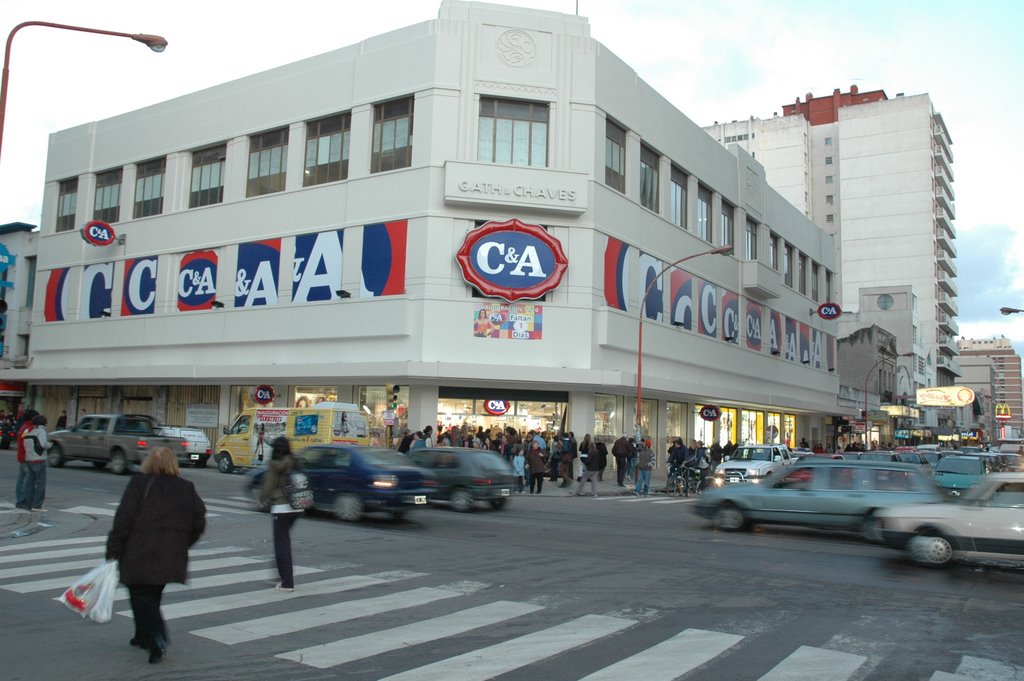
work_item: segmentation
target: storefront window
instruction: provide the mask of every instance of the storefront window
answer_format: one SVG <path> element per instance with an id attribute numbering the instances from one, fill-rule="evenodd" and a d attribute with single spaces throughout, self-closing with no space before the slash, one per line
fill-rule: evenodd
<path id="1" fill-rule="evenodd" d="M 595 440 L 599 440 L 609 444 L 626 432 L 623 426 L 624 397 L 604 394 L 595 394 L 595 411 L 594 434 Z"/>
<path id="2" fill-rule="evenodd" d="M 767 444 L 777 444 L 781 443 L 782 425 L 781 418 L 781 414 L 777 413 L 769 413 L 767 416 L 765 431 L 765 437 L 764 442 Z"/>
<path id="3" fill-rule="evenodd" d="M 700 441 L 706 443 L 710 443 L 714 442 L 715 426 L 715 422 L 711 421 L 705 421 L 700 415 L 700 411 L 704 405 L 694 405 L 693 412 L 693 428 L 692 437 L 690 438 L 691 442 L 686 442 L 687 446 L 691 445 L 693 441 Z"/>
<path id="4" fill-rule="evenodd" d="M 672 402 L 666 402 L 665 418 L 666 422 L 666 435 L 664 445 L 661 450 L 666 452 L 676 438 L 681 438 L 686 443 L 686 406 L 684 403 Z"/>
<path id="5" fill-rule="evenodd" d="M 356 390 L 356 403 L 367 415 L 367 423 L 372 446 L 390 446 L 386 435 L 387 431 L 384 419 L 384 412 L 390 409 L 389 396 L 385 385 L 359 386 Z M 405 405 L 408 400 L 408 388 L 404 388 L 405 392 L 399 391 L 399 408 L 396 412 L 396 417 L 392 426 L 392 440 L 402 432 L 404 420 L 398 413 L 405 414 Z M 298 398 L 300 388 L 296 388 Z"/>
<path id="6" fill-rule="evenodd" d="M 519 416 L 525 430 L 534 430 L 546 433 L 557 433 L 561 431 L 563 410 L 565 405 L 561 403 L 532 401 L 524 401 L 516 401 L 516 409 L 515 414 Z"/>
<path id="7" fill-rule="evenodd" d="M 337 386 L 296 386 L 295 390 L 293 407 L 298 408 L 308 408 L 318 403 L 325 402 L 338 402 Z"/>
<path id="8" fill-rule="evenodd" d="M 524 436 L 530 430 L 546 433 L 550 435 L 559 432 L 562 426 L 562 418 L 567 404 L 560 402 L 526 401 L 522 400 L 509 402 L 509 411 L 504 414 L 490 414 L 483 408 L 487 400 L 466 398 L 443 398 L 438 400 L 438 423 L 442 431 L 446 431 L 454 427 L 476 432 L 480 427 L 487 431 L 502 430 L 511 427 Z"/>
<path id="9" fill-rule="evenodd" d="M 784 422 L 782 442 L 791 448 L 795 447 L 796 443 L 795 432 L 796 434 L 796 416 L 792 414 L 786 414 L 784 417 Z"/>
<path id="10" fill-rule="evenodd" d="M 263 405 L 257 404 L 253 399 L 252 394 L 257 385 L 235 385 L 230 388 L 231 407 L 234 411 L 230 416 L 230 421 L 234 421 L 238 414 L 248 408 L 263 407 L 271 407 L 284 408 L 288 406 L 286 398 L 286 393 L 282 392 L 281 386 L 273 385 L 275 396 L 273 402 Z"/>
<path id="11" fill-rule="evenodd" d="M 745 443 L 762 443 L 761 436 L 763 432 L 764 422 L 764 412 L 748 410 L 741 411 L 740 429 L 741 441 Z"/>
<path id="12" fill-rule="evenodd" d="M 643 437 L 646 439 L 652 438 L 657 432 L 658 428 L 658 423 L 657 400 L 653 400 L 643 399 L 641 405 L 641 429 Z M 635 422 L 631 430 L 635 432 Z M 635 410 L 635 399 L 633 407 Z"/>

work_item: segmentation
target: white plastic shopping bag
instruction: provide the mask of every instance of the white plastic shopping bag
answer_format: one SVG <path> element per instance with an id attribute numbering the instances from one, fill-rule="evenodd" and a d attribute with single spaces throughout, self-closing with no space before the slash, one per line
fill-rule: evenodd
<path id="1" fill-rule="evenodd" d="M 97 622 L 109 622 L 112 616 L 112 609 L 118 582 L 118 566 L 116 561 L 108 561 L 92 569 L 84 576 L 76 581 L 60 596 L 59 600 L 76 612 Z"/>

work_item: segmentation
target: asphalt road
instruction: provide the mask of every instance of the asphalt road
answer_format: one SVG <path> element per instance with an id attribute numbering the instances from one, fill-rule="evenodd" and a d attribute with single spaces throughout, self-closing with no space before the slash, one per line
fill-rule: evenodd
<path id="1" fill-rule="evenodd" d="M 944 570 L 926 570 L 905 562 L 899 554 L 850 535 L 789 528 L 764 528 L 733 534 L 713 530 L 692 512 L 692 502 L 650 498 L 516 495 L 506 509 L 459 514 L 443 508 L 417 510 L 398 523 L 382 516 L 351 525 L 314 513 L 297 522 L 293 535 L 295 563 L 303 569 L 294 594 L 275 593 L 269 516 L 249 511 L 242 495 L 243 477 L 210 470 L 184 470 L 209 505 L 209 530 L 194 548 L 190 587 L 165 593 L 164 608 L 172 638 L 166 661 L 148 666 L 145 653 L 126 645 L 133 632 L 130 617 L 117 613 L 108 625 L 83 620 L 55 600 L 65 585 L 102 558 L 102 542 L 127 479 L 79 462 L 48 471 L 47 512 L 30 514 L 12 510 L 16 465 L 11 451 L 0 457 L 0 610 L 2 677 L 10 681 L 126 678 L 216 680 L 392 679 L 462 681 L 499 677 L 503 680 L 782 681 L 1024 680 L 1021 622 L 1024 611 L 1024 568 L 963 563 Z M 115 602 L 115 613 L 128 611 L 127 600 Z"/>

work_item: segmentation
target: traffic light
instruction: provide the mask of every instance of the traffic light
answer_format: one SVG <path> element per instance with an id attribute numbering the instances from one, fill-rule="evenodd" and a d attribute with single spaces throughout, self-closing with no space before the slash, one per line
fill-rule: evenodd
<path id="1" fill-rule="evenodd" d="M 389 398 L 390 409 L 394 410 L 398 407 L 400 387 L 398 384 L 390 386 L 389 393 L 390 393 Z"/>

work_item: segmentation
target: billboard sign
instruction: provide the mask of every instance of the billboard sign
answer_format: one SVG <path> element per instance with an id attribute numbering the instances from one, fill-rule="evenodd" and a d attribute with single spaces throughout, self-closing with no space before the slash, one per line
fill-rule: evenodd
<path id="1" fill-rule="evenodd" d="M 940 387 L 917 388 L 916 402 L 920 406 L 953 407 L 963 407 L 972 404 L 976 396 L 972 389 L 961 386 L 944 386 Z"/>

